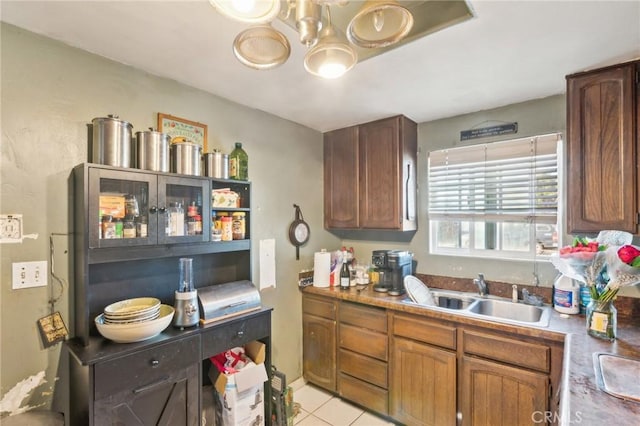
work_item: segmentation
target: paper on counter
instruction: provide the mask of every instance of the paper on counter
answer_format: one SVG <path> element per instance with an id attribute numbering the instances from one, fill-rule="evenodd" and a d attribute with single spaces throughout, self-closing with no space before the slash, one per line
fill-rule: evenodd
<path id="1" fill-rule="evenodd" d="M 265 240 L 260 240 L 259 247 L 259 265 L 260 273 L 259 271 L 260 278 L 259 289 L 262 290 L 271 287 L 276 288 L 275 255 L 275 239 L 267 239 Z"/>

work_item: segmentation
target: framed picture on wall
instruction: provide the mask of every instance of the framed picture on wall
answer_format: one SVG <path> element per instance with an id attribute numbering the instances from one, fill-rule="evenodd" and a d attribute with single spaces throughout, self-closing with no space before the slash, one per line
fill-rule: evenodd
<path id="1" fill-rule="evenodd" d="M 200 145 L 203 153 L 207 152 L 207 125 L 202 123 L 192 121 L 182 118 L 162 113 L 158 113 L 157 124 L 158 131 L 167 134 L 171 137 L 171 143 L 181 142 L 186 140 L 193 143 Z"/>

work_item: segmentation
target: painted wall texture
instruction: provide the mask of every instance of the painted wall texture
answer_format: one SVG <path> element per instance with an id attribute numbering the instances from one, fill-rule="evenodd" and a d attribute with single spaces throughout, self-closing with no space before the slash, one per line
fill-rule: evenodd
<path id="1" fill-rule="evenodd" d="M 273 363 L 292 380 L 302 375 L 301 307 L 296 273 L 313 264 L 313 253 L 323 247 L 339 247 L 339 239 L 322 228 L 322 136 L 319 132 L 260 111 L 250 109 L 206 93 L 61 44 L 2 23 L 1 41 L 2 127 L 1 197 L 0 214 L 23 214 L 25 234 L 37 234 L 37 239 L 25 239 L 21 244 L 1 244 L 1 350 L 1 414 L 5 415 L 36 407 L 57 407 L 65 385 L 56 380 L 63 372 L 60 344 L 49 349 L 42 348 L 35 321 L 53 311 L 60 311 L 68 327 L 73 324 L 70 301 L 73 296 L 72 242 L 69 203 L 69 178 L 73 167 L 87 161 L 87 125 L 94 118 L 114 113 L 133 124 L 135 132 L 156 126 L 157 113 L 162 112 L 208 124 L 208 147 L 229 153 L 239 140 L 249 155 L 249 177 L 253 184 L 252 195 L 253 279 L 259 279 L 258 251 L 260 239 L 276 239 L 276 288 L 261 291 L 262 304 L 273 308 Z M 54 248 L 54 271 L 61 283 L 49 277 L 49 287 L 11 290 L 12 262 L 50 260 L 50 238 Z M 288 227 L 294 218 L 293 203 L 300 205 L 312 231 L 310 242 L 301 248 L 299 261 L 295 261 L 295 249 L 287 240 Z M 59 298 L 53 307 L 47 302 L 52 298 Z"/>

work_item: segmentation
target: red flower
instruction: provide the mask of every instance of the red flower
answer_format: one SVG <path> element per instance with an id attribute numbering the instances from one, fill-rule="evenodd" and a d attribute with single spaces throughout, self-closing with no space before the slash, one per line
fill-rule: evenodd
<path id="1" fill-rule="evenodd" d="M 636 249 L 633 245 L 624 245 L 618 249 L 618 256 L 622 262 L 631 265 L 636 258 L 640 255 L 640 250 Z"/>

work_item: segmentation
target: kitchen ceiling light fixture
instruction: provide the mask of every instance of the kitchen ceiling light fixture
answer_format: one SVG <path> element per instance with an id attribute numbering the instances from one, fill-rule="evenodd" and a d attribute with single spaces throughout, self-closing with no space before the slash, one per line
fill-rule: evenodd
<path id="1" fill-rule="evenodd" d="M 412 28 L 414 20 L 410 11 L 394 0 L 368 0 L 350 21 L 347 30 L 347 38 L 331 24 L 329 6 L 344 6 L 348 0 L 209 0 L 210 4 L 224 16 L 237 21 L 253 24 L 268 24 L 277 17 L 287 23 L 290 16 L 295 16 L 295 28 L 299 34 L 300 43 L 309 48 L 304 60 L 304 67 L 311 74 L 325 78 L 336 78 L 341 76 L 353 67 L 358 61 L 357 54 L 353 45 L 364 48 L 375 48 L 386 47 L 399 41 L 408 35 Z M 262 70 L 274 68 L 287 60 L 290 53 L 290 46 L 285 36 L 270 26 L 260 25 L 244 31 L 237 36 L 234 42 L 234 53 L 240 62 L 252 68 Z M 322 21 L 322 6 L 327 8 L 327 26 Z M 286 6 L 286 10 L 281 12 L 281 1 Z M 291 14 L 295 8 L 295 15 Z"/>
<path id="2" fill-rule="evenodd" d="M 210 4 L 225 17 L 241 22 L 255 24 L 260 24 L 269 22 L 276 18 L 280 11 L 281 5 L 280 0 L 209 0 Z"/>
<path id="3" fill-rule="evenodd" d="M 396 1 L 374 1 L 368 0 L 350 22 L 347 29 L 347 37 L 351 43 L 361 47 L 370 48 L 379 48 L 388 46 L 397 42 L 404 38 L 411 31 L 414 22 L 413 17 L 409 10 L 402 6 Z"/>
<path id="4" fill-rule="evenodd" d="M 340 77 L 356 65 L 357 59 L 357 54 L 354 48 L 344 39 L 340 37 L 331 23 L 330 10 L 328 5 L 327 10 L 328 25 L 321 30 L 319 40 L 316 45 L 309 50 L 305 56 L 304 61 L 305 68 L 309 73 L 323 78 L 332 79 Z"/>

